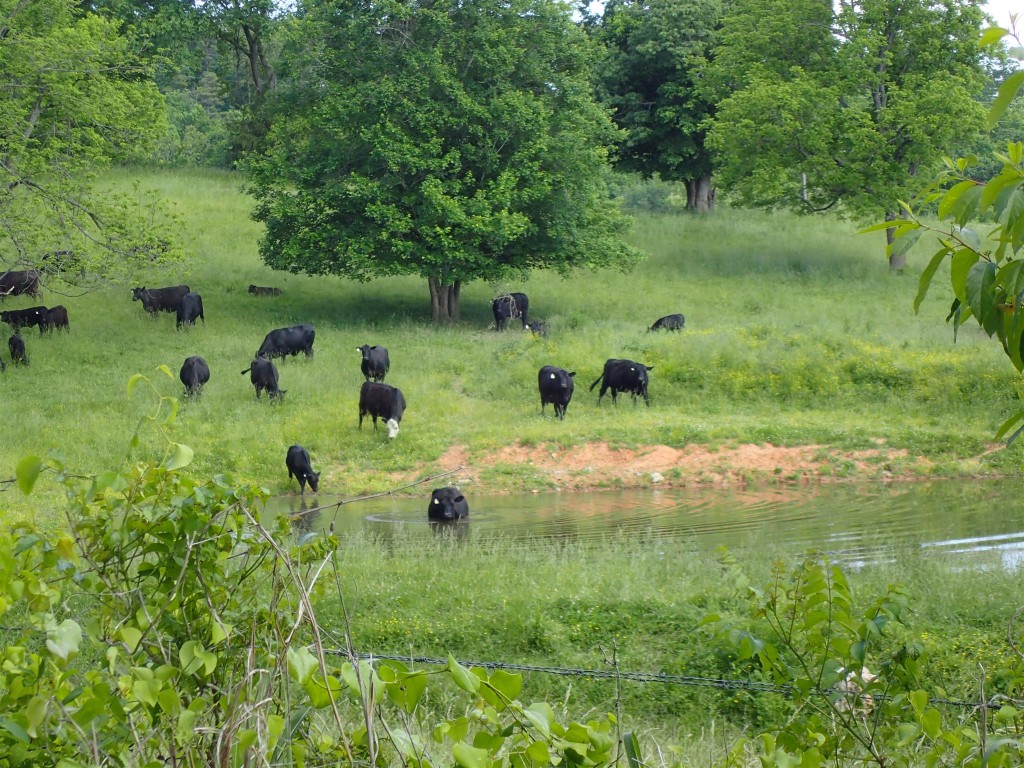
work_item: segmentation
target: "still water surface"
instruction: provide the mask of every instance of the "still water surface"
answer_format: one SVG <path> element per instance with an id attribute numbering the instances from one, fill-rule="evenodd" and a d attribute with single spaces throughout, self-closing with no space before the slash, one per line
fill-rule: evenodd
<path id="1" fill-rule="evenodd" d="M 966 568 L 998 564 L 1011 569 L 1024 565 L 1024 479 L 859 485 L 839 485 L 723 491 L 677 489 L 483 496 L 467 495 L 472 513 L 467 521 L 441 529 L 426 522 L 429 488 L 422 499 L 379 498 L 311 512 L 305 510 L 338 503 L 339 497 L 321 496 L 272 498 L 270 511 L 292 514 L 299 529 L 324 530 L 333 522 L 337 534 L 360 530 L 384 538 L 447 535 L 471 541 L 497 537 L 525 541 L 554 538 L 579 542 L 597 541 L 612 535 L 632 534 L 686 540 L 697 550 L 710 550 L 722 545 L 734 550 L 767 544 L 797 553 L 816 548 L 829 552 L 833 560 L 851 567 L 891 559 L 897 552 L 914 549 L 926 555 L 961 561 Z"/>

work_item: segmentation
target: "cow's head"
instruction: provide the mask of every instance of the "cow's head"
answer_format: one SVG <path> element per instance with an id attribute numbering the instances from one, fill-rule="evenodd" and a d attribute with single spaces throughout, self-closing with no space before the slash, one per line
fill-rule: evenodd
<path id="1" fill-rule="evenodd" d="M 137 287 L 132 289 L 132 300 L 143 300 L 146 291 L 146 287 Z"/>
<path id="2" fill-rule="evenodd" d="M 399 431 L 399 423 L 396 419 L 392 418 L 387 420 L 386 425 L 388 432 L 388 436 L 391 440 L 396 437 Z"/>
<path id="3" fill-rule="evenodd" d="M 319 473 L 317 472 L 310 471 L 305 474 L 305 478 L 309 484 L 310 487 L 313 492 L 318 492 L 318 485 Z"/>

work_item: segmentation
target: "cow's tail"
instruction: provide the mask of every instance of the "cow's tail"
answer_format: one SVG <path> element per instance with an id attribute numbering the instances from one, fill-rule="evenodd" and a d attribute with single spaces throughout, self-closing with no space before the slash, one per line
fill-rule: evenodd
<path id="1" fill-rule="evenodd" d="M 240 372 L 240 375 L 243 375 L 250 372 L 251 370 L 251 365 L 250 368 L 248 368 Z"/>
<path id="2" fill-rule="evenodd" d="M 590 385 L 589 390 L 591 392 L 604 377 L 604 373 L 602 373 L 595 382 Z"/>

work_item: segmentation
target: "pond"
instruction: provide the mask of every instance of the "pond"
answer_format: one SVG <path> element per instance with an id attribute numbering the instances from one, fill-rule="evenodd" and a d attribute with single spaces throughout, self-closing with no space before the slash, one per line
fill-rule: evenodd
<path id="1" fill-rule="evenodd" d="M 269 511 L 292 514 L 299 530 L 326 530 L 332 523 L 339 536 L 358 529 L 385 538 L 443 534 L 471 542 L 497 536 L 522 541 L 556 538 L 585 543 L 615 535 L 632 534 L 686 540 L 697 550 L 712 550 L 720 545 L 736 550 L 768 544 L 789 551 L 825 550 L 834 561 L 852 567 L 891 559 L 896 551 L 913 548 L 928 556 L 945 557 L 972 568 L 997 563 L 1014 570 L 1024 563 L 1024 478 L 977 481 L 945 481 L 860 485 L 841 484 L 768 488 L 756 490 L 650 489 L 578 493 L 553 493 L 474 497 L 467 488 L 471 517 L 455 525 L 431 526 L 425 518 L 430 491 L 426 486 L 422 498 L 385 497 L 339 504 L 338 497 L 278 497 L 268 502 Z"/>

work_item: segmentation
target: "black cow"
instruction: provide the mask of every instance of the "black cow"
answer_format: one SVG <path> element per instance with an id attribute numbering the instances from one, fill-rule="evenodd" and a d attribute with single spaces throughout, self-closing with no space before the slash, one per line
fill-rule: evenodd
<path id="1" fill-rule="evenodd" d="M 306 449 L 300 445 L 295 444 L 288 449 L 286 457 L 286 464 L 290 480 L 293 476 L 300 484 L 300 494 L 304 494 L 305 485 L 307 481 L 313 493 L 318 492 L 318 483 L 319 473 L 312 471 L 310 457 Z"/>
<path id="2" fill-rule="evenodd" d="M 15 330 L 24 327 L 38 326 L 42 332 L 47 322 L 47 308 L 44 306 L 37 306 L 19 310 L 9 310 L 0 312 L 0 321 L 8 324 Z"/>
<path id="3" fill-rule="evenodd" d="M 375 432 L 378 417 L 385 421 L 389 438 L 395 438 L 399 431 L 399 425 L 406 407 L 406 401 L 401 391 L 395 387 L 386 384 L 369 381 L 365 381 L 361 388 L 359 402 L 359 427 L 361 427 L 364 416 L 368 415 L 372 416 Z"/>
<path id="4" fill-rule="evenodd" d="M 67 310 L 62 304 L 57 306 L 47 309 L 44 323 L 40 325 L 40 332 L 49 332 L 55 329 L 60 330 L 62 329 L 69 332 L 70 328 Z"/>
<path id="5" fill-rule="evenodd" d="M 281 295 L 281 289 L 276 287 L 263 287 L 250 284 L 248 288 L 248 293 L 259 296 L 277 296 Z"/>
<path id="6" fill-rule="evenodd" d="M 27 356 L 24 341 L 16 331 L 8 340 L 8 345 L 13 364 L 27 365 L 29 361 Z"/>
<path id="7" fill-rule="evenodd" d="M 302 324 L 292 327 L 276 329 L 268 333 L 258 350 L 255 356 L 268 358 L 283 357 L 289 355 L 296 356 L 300 351 L 305 353 L 307 357 L 313 357 L 313 345 L 315 338 L 315 331 L 312 325 L 306 324 Z"/>
<path id="8" fill-rule="evenodd" d="M 376 345 L 372 346 L 365 344 L 355 349 L 362 354 L 361 370 L 366 380 L 383 381 L 389 371 L 390 363 L 388 351 L 385 347 Z"/>
<path id="9" fill-rule="evenodd" d="M 575 371 L 571 372 L 548 364 L 538 371 L 538 384 L 542 406 L 542 416 L 547 403 L 553 404 L 556 417 L 564 421 L 567 407 L 573 396 Z"/>
<path id="10" fill-rule="evenodd" d="M 36 297 L 40 296 L 40 274 L 37 269 L 18 271 L 7 271 L 0 275 L 0 298 L 28 294 Z"/>
<path id="11" fill-rule="evenodd" d="M 201 295 L 193 292 L 188 292 L 182 297 L 177 310 L 176 323 L 176 327 L 180 329 L 182 325 L 194 325 L 197 318 L 202 320 L 205 326 L 205 320 Z"/>
<path id="12" fill-rule="evenodd" d="M 463 494 L 457 487 L 449 486 L 433 490 L 428 510 L 428 519 L 439 521 L 449 521 L 467 518 L 469 514 L 469 506 Z"/>
<path id="13" fill-rule="evenodd" d="M 675 313 L 659 318 L 649 329 L 649 331 L 666 330 L 674 331 L 683 329 L 685 324 L 685 319 L 683 314 Z"/>
<path id="14" fill-rule="evenodd" d="M 262 357 L 256 357 L 250 367 L 242 371 L 241 374 L 250 373 L 250 379 L 256 390 L 256 397 L 258 400 L 264 388 L 271 399 L 277 398 L 282 399 L 286 391 L 278 388 L 278 372 L 275 366 L 269 359 Z"/>
<path id="15" fill-rule="evenodd" d="M 511 293 L 496 297 L 492 302 L 492 310 L 495 320 L 497 331 L 504 331 L 509 318 L 520 318 L 524 329 L 528 326 L 527 314 L 529 301 L 527 296 L 522 293 Z"/>
<path id="16" fill-rule="evenodd" d="M 176 313 L 183 297 L 191 291 L 189 285 L 178 285 L 169 287 L 153 289 L 148 289 L 144 287 L 133 289 L 132 296 L 133 301 L 137 300 L 141 301 L 145 310 L 154 316 L 160 311 Z"/>
<path id="17" fill-rule="evenodd" d="M 0 373 L 4 373 L 6 370 L 6 363 L 0 357 Z"/>
<path id="18" fill-rule="evenodd" d="M 607 390 L 611 389 L 613 404 L 617 404 L 616 397 L 619 391 L 632 393 L 634 404 L 638 395 L 642 395 L 646 403 L 649 407 L 648 386 L 649 381 L 648 372 L 654 368 L 626 359 L 608 359 L 605 364 L 603 374 L 588 388 L 592 391 L 598 383 L 603 382 L 599 395 L 598 402 L 599 404 Z"/>
<path id="19" fill-rule="evenodd" d="M 185 388 L 185 394 L 197 396 L 201 393 L 202 387 L 210 380 L 210 371 L 207 363 L 202 356 L 191 356 L 186 358 L 179 372 L 179 377 Z"/>

